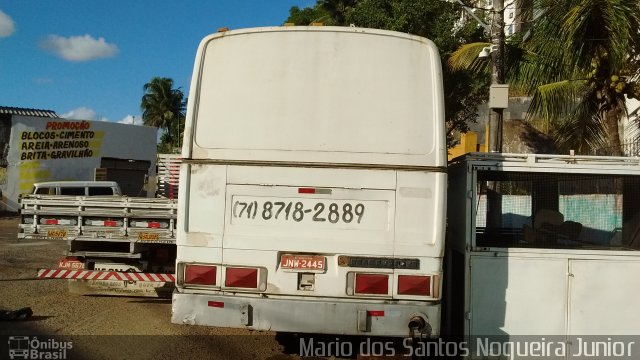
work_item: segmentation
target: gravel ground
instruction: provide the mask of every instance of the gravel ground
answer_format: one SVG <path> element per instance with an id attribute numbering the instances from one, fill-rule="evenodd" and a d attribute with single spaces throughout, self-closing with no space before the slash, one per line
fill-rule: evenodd
<path id="1" fill-rule="evenodd" d="M 65 253 L 67 246 L 66 241 L 46 240 L 17 240 L 18 217 L 0 216 L 0 310 L 14 310 L 29 306 L 33 311 L 33 316 L 25 321 L 0 321 L 0 359 L 8 358 L 11 338 L 28 336 L 29 341 L 65 343 L 71 342 L 72 348 L 65 350 L 45 350 L 57 352 L 58 359 L 266 359 L 274 360 L 300 359 L 301 341 L 297 335 L 234 329 L 176 325 L 171 323 L 171 299 L 107 296 L 85 296 L 69 293 L 67 280 L 36 280 L 37 270 L 41 268 L 53 268 Z M 328 344 L 349 342 L 356 353 L 362 339 L 357 338 L 322 335 L 312 335 L 304 341 L 311 339 Z M 351 353 L 350 359 L 376 359 Z M 330 356 L 326 357 L 305 357 L 305 359 L 324 358 L 334 359 L 343 357 Z M 411 359 L 403 356 L 385 358 Z"/>
<path id="2" fill-rule="evenodd" d="M 175 325 L 170 323 L 171 300 L 163 299 L 99 296 L 81 296 L 68 293 L 66 280 L 34 280 L 38 268 L 52 267 L 63 254 L 67 246 L 65 241 L 16 241 L 18 217 L 2 217 L 0 221 L 0 310 L 12 310 L 24 307 L 32 307 L 33 317 L 26 321 L 0 321 L 0 358 L 7 358 L 6 339 L 10 336 L 36 336 L 41 340 L 54 339 L 68 339 L 73 342 L 73 348 L 65 352 L 66 358 L 107 359 L 119 358 L 136 359 L 181 358 L 200 359 L 298 359 L 298 341 L 292 336 L 278 335 L 272 332 L 254 332 L 241 329 L 228 329 Z"/>

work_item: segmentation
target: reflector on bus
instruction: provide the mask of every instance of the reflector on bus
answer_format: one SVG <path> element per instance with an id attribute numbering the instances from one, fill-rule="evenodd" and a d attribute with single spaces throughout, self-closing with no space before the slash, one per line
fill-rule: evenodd
<path id="1" fill-rule="evenodd" d="M 410 295 L 431 296 L 431 276 L 398 275 L 398 283 L 397 290 L 399 295 Z"/>
<path id="2" fill-rule="evenodd" d="M 217 266 L 210 265 L 206 265 L 186 264 L 184 270 L 184 281 L 185 285 L 196 285 L 215 286 L 217 283 Z"/>
<path id="3" fill-rule="evenodd" d="M 226 267 L 225 285 L 226 287 L 245 288 L 249 288 L 253 289 L 258 288 L 258 269 L 254 268 Z"/>
<path id="4" fill-rule="evenodd" d="M 363 294 L 386 295 L 389 293 L 389 275 L 385 274 L 373 274 L 357 273 L 355 276 L 355 294 Z"/>

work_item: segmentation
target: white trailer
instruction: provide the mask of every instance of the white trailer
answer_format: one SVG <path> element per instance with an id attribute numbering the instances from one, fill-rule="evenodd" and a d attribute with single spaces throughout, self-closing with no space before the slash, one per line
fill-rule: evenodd
<path id="1" fill-rule="evenodd" d="M 475 153 L 457 159 L 449 166 L 448 242 L 445 295 L 448 307 L 443 322 L 449 336 L 460 335 L 471 348 L 477 350 L 478 339 L 487 336 L 502 342 L 521 343 L 523 349 L 532 342 L 542 343 L 543 350 L 564 351 L 565 355 L 557 358 L 580 358 L 576 354 L 590 355 L 594 345 L 585 341 L 600 341 L 605 346 L 598 355 L 609 359 L 616 336 L 640 334 L 640 314 L 637 303 L 640 293 L 640 158 L 517 154 L 489 154 Z M 629 341 L 624 346 L 625 352 L 635 339 L 618 337 Z M 532 358 L 535 354 L 530 354 L 513 358 Z M 470 355 L 482 356 L 474 351 Z"/>
<path id="2" fill-rule="evenodd" d="M 442 262 L 444 243 L 446 176 L 446 151 L 440 58 L 434 44 L 425 38 L 389 31 L 342 27 L 272 27 L 222 32 L 204 38 L 197 52 L 190 93 L 181 166 L 178 222 L 176 283 L 172 319 L 173 323 L 296 332 L 406 336 L 412 332 L 435 336 L 439 335 Z"/>

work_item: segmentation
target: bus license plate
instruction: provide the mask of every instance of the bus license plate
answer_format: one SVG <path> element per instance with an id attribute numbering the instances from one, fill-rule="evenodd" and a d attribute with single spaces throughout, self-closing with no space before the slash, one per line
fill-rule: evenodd
<path id="1" fill-rule="evenodd" d="M 299 271 L 324 272 L 326 265 L 326 258 L 323 256 L 299 255 L 281 255 L 280 266 L 283 270 Z"/>
<path id="2" fill-rule="evenodd" d="M 62 239 L 64 239 L 67 235 L 67 231 L 64 229 L 50 229 L 47 234 L 49 238 Z"/>

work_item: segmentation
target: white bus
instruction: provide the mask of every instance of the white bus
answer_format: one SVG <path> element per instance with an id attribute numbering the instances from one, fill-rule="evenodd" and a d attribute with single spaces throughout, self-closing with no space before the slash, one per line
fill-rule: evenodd
<path id="1" fill-rule="evenodd" d="M 190 91 L 182 157 L 177 244 L 177 289 L 173 296 L 172 323 L 309 333 L 407 336 L 411 331 L 433 336 L 439 335 L 441 286 L 446 196 L 446 153 L 441 65 L 438 52 L 431 40 L 395 32 L 348 27 L 270 27 L 221 32 L 204 38 L 198 49 Z"/>

